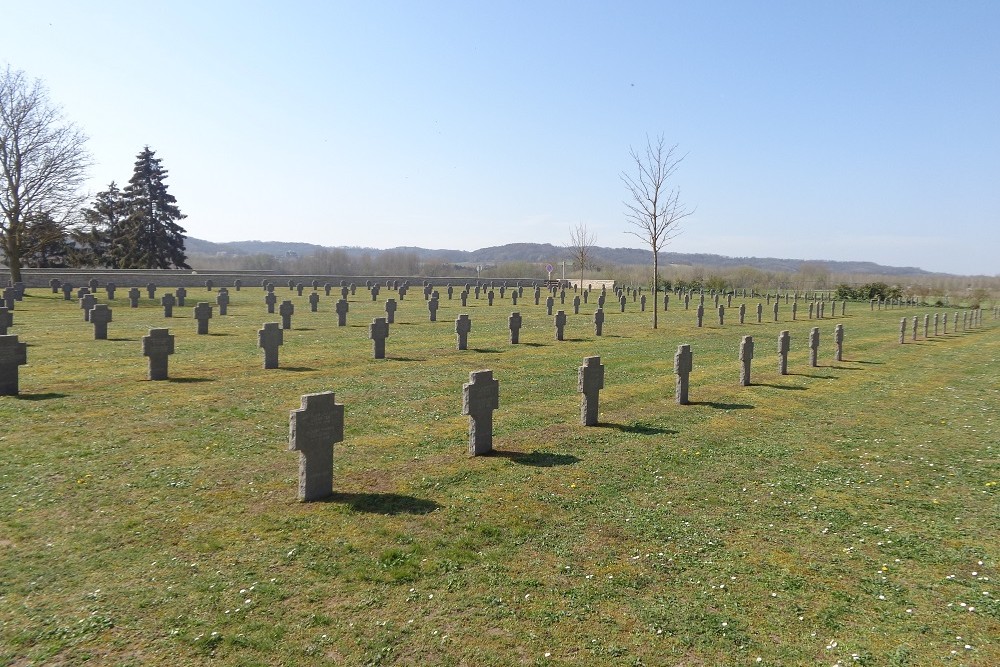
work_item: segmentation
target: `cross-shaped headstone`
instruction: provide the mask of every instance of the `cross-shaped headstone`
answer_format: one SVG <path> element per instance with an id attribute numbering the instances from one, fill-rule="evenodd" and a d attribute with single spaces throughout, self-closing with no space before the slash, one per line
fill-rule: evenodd
<path id="1" fill-rule="evenodd" d="M 468 314 L 462 314 L 455 320 L 455 329 L 457 336 L 457 350 L 467 350 L 467 339 L 468 335 L 471 330 L 471 321 Z"/>
<path id="2" fill-rule="evenodd" d="M 685 292 L 684 297 L 684 306 L 685 310 L 689 310 L 690 298 L 690 294 Z"/>
<path id="3" fill-rule="evenodd" d="M 741 386 L 749 386 L 751 383 L 751 363 L 754 351 L 754 342 L 752 336 L 747 335 L 742 337 L 739 352 L 739 358 L 741 363 L 740 380 Z"/>
<path id="4" fill-rule="evenodd" d="M 536 306 L 539 305 L 541 295 L 541 291 L 540 286 L 536 286 L 534 290 L 534 302 Z"/>
<path id="5" fill-rule="evenodd" d="M 464 290 L 466 291 L 461 292 L 460 297 L 461 305 L 466 308 L 469 294 L 468 290 Z M 516 299 L 515 301 L 515 306 L 516 304 Z"/>
<path id="6" fill-rule="evenodd" d="M 81 287 L 77 292 L 76 296 L 78 300 L 83 298 L 84 296 L 92 293 L 89 287 Z M 4 294 L 5 300 L 9 290 L 10 298 L 13 299 L 16 293 L 12 288 L 6 288 Z"/>
<path id="7" fill-rule="evenodd" d="M 230 299 L 228 291 L 224 288 L 221 288 L 218 293 L 216 298 L 216 302 L 219 308 L 219 312 L 221 316 L 226 316 Z"/>
<path id="8" fill-rule="evenodd" d="M 778 339 L 778 344 L 777 348 L 778 354 L 778 370 L 780 375 L 787 375 L 788 354 L 790 350 L 790 334 L 788 330 L 785 330 L 780 332 Z"/>
<path id="9" fill-rule="evenodd" d="M 155 294 L 157 287 L 154 283 L 149 283 L 145 286 L 148 294 L 148 298 L 151 300 L 155 298 Z"/>
<path id="10" fill-rule="evenodd" d="M 258 345 L 264 352 L 264 356 L 263 369 L 275 369 L 279 367 L 279 346 L 283 345 L 283 332 L 278 322 L 270 322 L 264 324 L 262 329 L 258 331 Z"/>
<path id="11" fill-rule="evenodd" d="M 517 290 L 512 290 L 511 295 L 511 297 L 512 305 L 516 306 L 518 301 L 519 295 Z"/>
<path id="12" fill-rule="evenodd" d="M 324 286 L 324 291 L 326 296 L 329 296 L 333 287 L 331 283 L 325 283 Z"/>
<path id="13" fill-rule="evenodd" d="M 58 278 L 53 278 L 49 281 L 49 285 L 53 295 L 58 293 L 61 282 Z"/>
<path id="14" fill-rule="evenodd" d="M 243 282 L 239 279 L 235 279 L 234 281 L 234 285 L 235 291 L 241 291 L 242 283 Z"/>
<path id="15" fill-rule="evenodd" d="M 934 335 L 936 338 L 939 334 L 939 329 L 940 323 L 939 314 L 935 314 L 934 317 Z"/>
<path id="16" fill-rule="evenodd" d="M 593 318 L 593 322 L 595 329 L 595 335 L 600 337 L 603 333 L 603 324 L 605 320 L 605 315 L 603 309 L 599 308 L 595 312 Z"/>
<path id="17" fill-rule="evenodd" d="M 603 291 L 598 297 L 597 303 L 598 307 L 598 308 L 603 309 L 604 306 L 606 301 L 606 295 Z"/>
<path id="18" fill-rule="evenodd" d="M 0 335 L 0 395 L 19 395 L 19 366 L 27 364 L 27 343 L 19 342 L 17 335 Z"/>
<path id="19" fill-rule="evenodd" d="M 923 320 L 923 335 L 925 339 L 928 338 L 929 331 L 930 315 L 925 313 Z"/>
<path id="20" fill-rule="evenodd" d="M 182 286 L 175 289 L 176 302 L 177 307 L 184 307 L 186 304 L 187 289 Z"/>
<path id="21" fill-rule="evenodd" d="M 163 314 L 165 318 L 171 318 L 173 309 L 176 303 L 176 300 L 173 294 L 168 292 L 163 295 L 160 300 L 163 308 Z"/>
<path id="22" fill-rule="evenodd" d="M 115 283 L 109 281 L 105 287 L 108 300 L 114 300 L 115 294 L 117 288 Z"/>
<path id="23" fill-rule="evenodd" d="M 462 414 L 470 416 L 469 425 L 469 456 L 475 456 L 488 453 L 492 450 L 492 433 L 493 411 L 499 408 L 499 381 L 493 378 L 492 370 L 481 370 L 470 373 L 470 382 L 463 384 L 463 401 Z"/>
<path id="24" fill-rule="evenodd" d="M 578 368 L 578 392 L 582 393 L 581 412 L 581 424 L 585 426 L 598 425 L 599 399 L 599 391 L 604 388 L 604 367 L 599 356 L 584 357 L 584 364 Z"/>
<path id="25" fill-rule="evenodd" d="M 903 317 L 900 321 L 899 332 L 899 344 L 904 344 L 905 340 L 906 331 L 907 323 L 907 318 Z M 947 325 L 947 315 L 945 322 Z"/>
<path id="26" fill-rule="evenodd" d="M 819 332 L 819 327 L 815 328 L 812 328 L 810 332 L 809 342 L 810 354 L 810 367 L 818 367 L 818 353 L 820 333 Z"/>
<path id="27" fill-rule="evenodd" d="M 265 295 L 264 300 L 267 307 L 267 314 L 275 314 L 275 306 L 277 302 L 277 297 L 274 292 L 267 292 Z"/>
<path id="28" fill-rule="evenodd" d="M 724 326 L 725 314 L 725 306 L 721 304 L 718 307 L 718 321 L 720 326 Z"/>
<path id="29" fill-rule="evenodd" d="M 493 290 L 490 290 L 487 294 L 488 306 L 492 306 L 495 298 L 495 294 Z"/>
<path id="30" fill-rule="evenodd" d="M 558 341 L 564 341 L 564 331 L 567 320 L 566 314 L 563 310 L 559 310 L 555 317 L 555 325 L 556 329 L 555 334 Z"/>
<path id="31" fill-rule="evenodd" d="M 207 291 L 212 291 L 214 284 L 213 280 L 209 279 L 205 281 L 205 286 Z"/>
<path id="32" fill-rule="evenodd" d="M 844 328 L 842 324 L 837 324 L 834 331 L 835 352 L 834 357 L 835 361 L 842 361 L 842 357 L 844 334 Z"/>
<path id="33" fill-rule="evenodd" d="M 773 305 L 772 314 L 773 312 L 773 321 L 778 323 L 779 305 L 779 301 L 780 300 L 776 299 Z"/>
<path id="34" fill-rule="evenodd" d="M 669 293 L 665 292 L 664 294 L 664 298 L 663 305 L 664 312 L 667 312 L 669 307 L 669 302 L 670 298 Z"/>
<path id="35" fill-rule="evenodd" d="M 679 345 L 674 359 L 674 370 L 676 377 L 676 404 L 685 405 L 689 404 L 689 376 L 693 368 L 693 355 L 689 344 Z"/>
<path id="36" fill-rule="evenodd" d="M 301 408 L 290 412 L 289 450 L 299 451 L 299 478 L 298 499 L 303 502 L 323 499 L 333 494 L 333 444 L 343 441 L 344 429 L 344 406 L 335 402 L 334 392 L 324 392 L 301 396 Z"/>
<path id="37" fill-rule="evenodd" d="M 296 291 L 298 296 L 302 296 L 302 295 L 304 288 L 304 284 L 300 282 L 296 284 Z M 352 291 L 353 289 L 353 284 L 352 286 Z"/>
<path id="38" fill-rule="evenodd" d="M 199 302 L 193 311 L 197 324 L 197 334 L 203 335 L 208 334 L 209 321 L 212 317 L 213 309 L 211 305 L 207 302 Z"/>
<path id="39" fill-rule="evenodd" d="M 308 301 L 310 305 L 310 312 L 318 312 L 318 306 L 320 299 L 318 291 L 314 291 L 309 294 Z"/>
<path id="40" fill-rule="evenodd" d="M 640 312 L 644 312 L 646 308 L 647 298 L 645 294 L 644 294 L 639 297 L 640 308 Z"/>
<path id="41" fill-rule="evenodd" d="M 374 318 L 369 328 L 369 337 L 373 342 L 373 358 L 377 359 L 381 359 L 385 358 L 385 342 L 389 335 L 389 324 L 386 318 Z"/>
<path id="42" fill-rule="evenodd" d="M 581 300 L 579 295 L 575 295 L 573 301 L 573 310 L 574 314 L 579 314 Z"/>
<path id="43" fill-rule="evenodd" d="M 428 302 L 429 319 L 432 323 L 436 321 L 436 315 L 439 305 L 439 301 L 435 298 L 431 298 Z"/>
<path id="44" fill-rule="evenodd" d="M 289 300 L 284 300 L 279 307 L 279 315 L 281 316 L 283 329 L 291 329 L 291 319 L 294 312 L 294 306 L 293 302 Z"/>
<path id="45" fill-rule="evenodd" d="M 554 305 L 554 300 L 552 296 L 548 296 L 546 299 L 546 307 L 547 315 L 551 316 L 553 311 Z"/>
<path id="46" fill-rule="evenodd" d="M 149 357 L 148 368 L 148 380 L 168 380 L 168 355 L 174 354 L 174 336 L 170 334 L 168 329 L 164 328 L 149 329 L 149 334 L 142 339 L 143 349 L 143 355 Z"/>
<path id="47" fill-rule="evenodd" d="M 83 310 L 84 316 L 84 321 L 89 321 L 90 311 L 94 306 L 96 302 L 94 295 L 89 293 L 89 292 L 79 299 L 80 308 Z"/>
<path id="48" fill-rule="evenodd" d="M 91 310 L 89 316 L 90 321 L 94 326 L 94 336 L 95 340 L 107 340 L 107 324 L 112 321 L 112 311 L 107 304 L 95 304 Z"/>
<path id="49" fill-rule="evenodd" d="M 522 318 L 519 312 L 512 312 L 508 319 L 508 322 L 510 334 L 510 344 L 519 344 L 519 332 L 522 325 Z M 512 295 L 517 293 L 512 291 Z"/>
<path id="50" fill-rule="evenodd" d="M 813 319 L 814 317 L 815 306 L 816 306 L 815 302 L 810 302 L 809 305 L 809 316 L 808 314 L 809 319 Z"/>
<path id="51" fill-rule="evenodd" d="M 763 305 L 762 303 L 758 302 L 756 309 L 757 322 L 758 324 L 762 323 Z"/>
<path id="52" fill-rule="evenodd" d="M 69 282 L 61 284 L 61 289 L 63 293 L 63 300 L 68 301 L 72 300 L 73 286 Z"/>
<path id="53" fill-rule="evenodd" d="M 696 311 L 697 327 L 701 328 L 703 326 L 704 312 L 704 306 L 701 304 L 699 304 Z"/>
<path id="54" fill-rule="evenodd" d="M 620 311 L 620 312 L 624 313 L 627 301 L 627 297 L 623 294 L 619 297 Z"/>
<path id="55" fill-rule="evenodd" d="M 347 326 L 347 315 L 349 311 L 349 304 L 347 300 L 342 298 L 337 301 L 335 308 L 338 319 L 338 326 Z"/>
<path id="56" fill-rule="evenodd" d="M 0 335 L 8 335 L 8 328 L 13 326 L 13 313 L 5 307 L 0 307 Z"/>

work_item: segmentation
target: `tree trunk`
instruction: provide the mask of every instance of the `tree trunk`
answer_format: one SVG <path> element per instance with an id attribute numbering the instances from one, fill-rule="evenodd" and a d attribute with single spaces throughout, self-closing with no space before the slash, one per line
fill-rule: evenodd
<path id="1" fill-rule="evenodd" d="M 654 257 L 653 291 L 653 326 L 654 330 L 657 329 L 658 321 L 658 260 L 655 248 L 653 253 Z"/>

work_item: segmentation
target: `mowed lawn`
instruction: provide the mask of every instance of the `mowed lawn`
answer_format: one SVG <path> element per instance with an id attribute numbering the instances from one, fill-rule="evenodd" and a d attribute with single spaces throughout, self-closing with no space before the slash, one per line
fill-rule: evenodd
<path id="1" fill-rule="evenodd" d="M 988 312 L 980 328 L 919 341 L 897 344 L 900 317 L 949 311 L 919 308 L 871 312 L 868 304 L 849 303 L 846 315 L 810 321 L 803 300 L 795 323 L 783 302 L 779 323 L 756 323 L 756 299 L 748 300 L 747 324 L 737 323 L 736 300 L 722 327 L 710 306 L 702 329 L 674 296 L 656 332 L 631 299 L 623 315 L 610 297 L 603 337 L 593 335 L 594 295 L 576 316 L 568 295 L 566 341 L 556 342 L 552 320 L 526 291 L 517 308 L 508 299 L 449 301 L 444 289 L 437 323 L 431 323 L 419 288 L 400 301 L 384 360 L 373 360 L 367 327 L 394 292 L 384 290 L 374 304 L 363 287 L 351 299 L 347 327 L 336 327 L 335 296 L 322 297 L 318 314 L 284 286 L 275 291 L 297 307 L 276 370 L 264 371 L 256 336 L 267 316 L 260 287 L 231 292 L 230 315 L 211 319 L 209 336 L 197 336 L 192 306 L 217 294 L 191 288 L 187 305 L 166 320 L 156 299 L 131 310 L 120 287 L 107 342 L 96 340 L 77 303 L 35 288 L 16 307 L 12 332 L 29 344 L 19 397 L 0 397 L 0 663 L 18 665 L 110 664 L 331 665 L 850 665 L 1000 665 L 1000 464 L 1000 328 Z M 288 451 L 288 417 L 304 393 L 333 391 L 346 408 L 345 441 L 335 446 L 334 497 L 325 503 L 297 502 L 298 452 Z M 472 371 L 486 368 L 501 382 L 492 456 L 469 458 L 461 389 Z M 600 355 L 606 368 L 599 427 L 580 426 L 577 369 L 589 355 Z M 165 325 L 177 336 L 168 382 L 148 382 L 140 337 Z M 694 351 L 689 407 L 674 403 L 673 355 L 682 342 Z M 738 342 L 748 333 L 756 338 L 752 387 L 739 387 Z M 468 351 L 457 351 L 453 320 L 464 311 L 473 319 Z M 777 335 L 791 330 L 790 375 L 777 375 Z M 811 326 L 821 328 L 820 366 L 809 368 L 807 342 Z M 507 317 L 515 309 L 525 318 L 519 346 L 508 344 Z M 845 326 L 844 361 L 832 362 L 834 325 Z"/>

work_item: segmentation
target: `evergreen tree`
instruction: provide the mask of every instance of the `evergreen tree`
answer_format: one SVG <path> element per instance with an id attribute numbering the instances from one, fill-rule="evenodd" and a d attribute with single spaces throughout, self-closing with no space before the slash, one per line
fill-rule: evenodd
<path id="1" fill-rule="evenodd" d="M 26 227 L 22 240 L 22 248 L 21 261 L 23 266 L 35 268 L 53 268 L 66 266 L 70 246 L 67 242 L 63 225 L 59 224 L 49 213 L 41 213 L 30 218 L 27 222 Z"/>
<path id="2" fill-rule="evenodd" d="M 115 267 L 111 250 L 112 240 L 116 238 L 128 212 L 124 195 L 118 188 L 115 182 L 111 182 L 106 191 L 98 192 L 90 208 L 82 209 L 84 224 L 72 232 L 72 239 L 75 246 L 70 252 L 69 263 L 73 266 L 98 266 Z"/>
<path id="3" fill-rule="evenodd" d="M 176 222 L 185 218 L 177 206 L 175 197 L 169 194 L 165 182 L 168 173 L 162 166 L 152 150 L 147 145 L 137 157 L 133 175 L 124 191 L 126 217 L 117 227 L 111 240 L 111 252 L 114 266 L 121 269 L 140 268 L 187 268 L 184 239 L 185 230 Z"/>

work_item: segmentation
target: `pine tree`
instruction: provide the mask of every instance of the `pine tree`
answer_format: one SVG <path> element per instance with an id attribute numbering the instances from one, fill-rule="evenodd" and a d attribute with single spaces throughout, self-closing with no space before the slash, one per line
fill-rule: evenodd
<path id="1" fill-rule="evenodd" d="M 90 208 L 82 209 L 84 224 L 80 227 L 73 230 L 72 237 L 75 247 L 70 251 L 69 263 L 73 266 L 98 266 L 115 267 L 111 250 L 113 241 L 116 237 L 128 213 L 124 194 L 120 191 L 115 182 L 111 182 L 107 190 L 96 194 Z"/>
<path id="2" fill-rule="evenodd" d="M 161 165 L 154 152 L 147 145 L 137 157 L 133 175 L 123 193 L 127 214 L 113 235 L 111 253 L 115 267 L 123 269 L 138 268 L 191 268 L 186 264 L 185 243 L 185 230 L 176 222 L 185 218 L 176 205 L 176 198 L 169 194 L 165 182 L 168 173 Z"/>
<path id="3" fill-rule="evenodd" d="M 66 265 L 70 246 L 67 242 L 64 227 L 47 213 L 43 213 L 32 217 L 27 223 L 22 240 L 22 249 L 21 261 L 24 267 L 41 268 L 61 267 Z"/>

